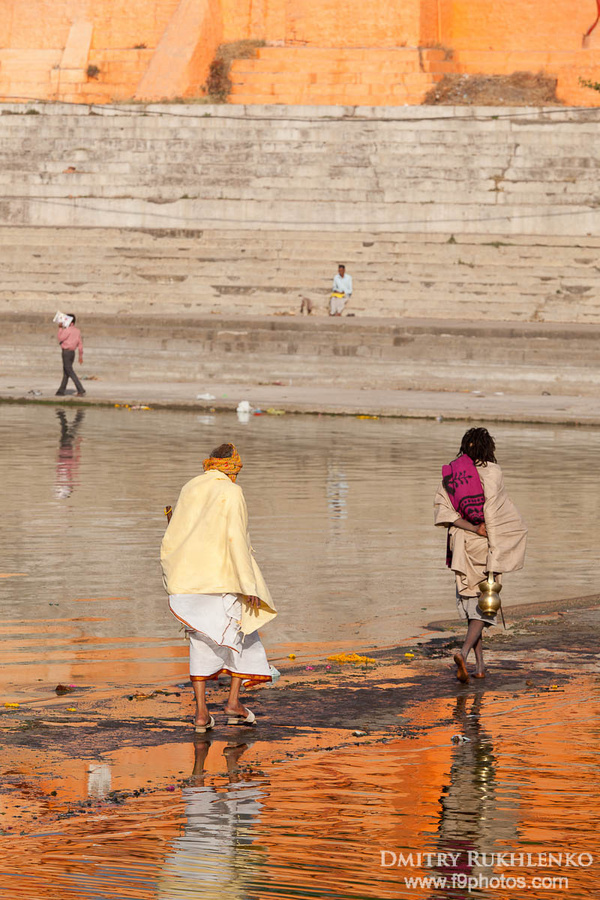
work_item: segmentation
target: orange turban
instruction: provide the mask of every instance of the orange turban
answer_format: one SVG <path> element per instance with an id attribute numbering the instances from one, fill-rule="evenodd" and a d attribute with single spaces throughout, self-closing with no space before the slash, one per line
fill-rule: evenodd
<path id="1" fill-rule="evenodd" d="M 233 448 L 233 452 L 231 457 L 224 458 L 210 457 L 204 460 L 203 466 L 205 472 L 216 469 L 224 473 L 235 483 L 237 476 L 243 465 L 240 457 L 236 448 L 232 444 Z"/>

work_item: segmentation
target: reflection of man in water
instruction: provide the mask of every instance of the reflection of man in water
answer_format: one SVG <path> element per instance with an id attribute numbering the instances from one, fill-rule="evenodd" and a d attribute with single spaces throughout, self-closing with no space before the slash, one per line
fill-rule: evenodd
<path id="1" fill-rule="evenodd" d="M 78 433 L 85 416 L 85 411 L 81 409 L 78 410 L 73 420 L 69 422 L 65 411 L 61 409 L 56 411 L 61 430 L 56 470 L 55 495 L 58 499 L 66 499 L 72 494 L 80 461 L 80 449 L 81 437 Z"/>
<path id="2" fill-rule="evenodd" d="M 462 733 L 458 738 L 467 739 L 458 743 L 453 750 L 449 784 L 444 790 L 440 801 L 442 809 L 438 831 L 437 854 L 459 855 L 456 865 L 449 864 L 437 871 L 450 880 L 453 874 L 467 876 L 482 874 L 489 877 L 492 873 L 491 867 L 469 865 L 469 851 L 489 855 L 506 849 L 507 841 L 517 839 L 516 814 L 514 805 L 506 796 L 500 799 L 495 766 L 496 762 L 491 737 L 483 728 L 480 721 L 483 693 L 478 693 L 467 711 L 467 696 L 461 695 L 457 699 L 453 717 L 460 725 Z M 465 896 L 465 891 L 457 885 L 455 889 L 446 886 L 442 897 L 460 900 Z"/>
<path id="3" fill-rule="evenodd" d="M 346 519 L 348 514 L 347 505 L 348 483 L 345 473 L 339 465 L 331 461 L 328 461 L 327 472 L 327 483 L 326 487 L 327 499 L 330 515 L 334 519 Z"/>
<path id="4" fill-rule="evenodd" d="M 195 763 L 190 785 L 182 789 L 182 799 L 185 805 L 185 822 L 183 835 L 174 841 L 161 872 L 157 887 L 158 900 L 175 900 L 179 898 L 201 898 L 207 900 L 240 900 L 249 896 L 248 891 L 257 867 L 264 864 L 264 852 L 253 846 L 253 832 L 261 814 L 263 791 L 250 774 L 241 774 L 237 766 L 239 758 L 248 748 L 248 744 L 229 744 L 222 750 L 227 766 L 228 784 L 223 790 L 205 783 L 205 762 L 211 746 L 209 741 L 202 740 L 195 743 Z"/>

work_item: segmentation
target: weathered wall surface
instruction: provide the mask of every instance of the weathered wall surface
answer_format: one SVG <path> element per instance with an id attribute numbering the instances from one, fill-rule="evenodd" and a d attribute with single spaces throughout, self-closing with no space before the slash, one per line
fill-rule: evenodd
<path id="1" fill-rule="evenodd" d="M 537 0 L 447 0 L 441 0 L 439 33 L 442 41 L 457 50 L 534 51 L 565 51 L 581 49 L 582 36 L 595 19 L 596 7 L 594 0 L 562 0 L 556 3 L 542 3 Z"/>
<path id="2" fill-rule="evenodd" d="M 137 227 L 344 231 L 586 236 L 600 233 L 597 172 L 600 167 L 597 115 L 595 111 L 447 108 L 345 110 L 341 107 L 287 108 L 212 106 L 126 106 L 90 113 L 86 108 L 55 105 L 26 108 L 15 105 L 0 116 L 0 224 Z"/>
<path id="3" fill-rule="evenodd" d="M 304 319 L 253 317 L 244 314 L 190 317 L 112 316 L 82 313 L 77 309 L 84 334 L 86 366 L 104 383 L 114 381 L 128 383 L 190 382 L 210 391 L 211 384 L 264 384 L 276 379 L 295 386 L 338 385 L 342 387 L 456 391 L 478 390 L 511 392 L 597 395 L 600 383 L 597 347 L 600 336 L 600 326 L 584 327 L 528 323 L 515 328 L 511 324 L 387 319 Z M 59 368 L 55 332 L 50 323 L 52 317 L 38 308 L 37 313 L 14 315 L 0 311 L 0 345 L 3 362 L 0 383 L 27 378 L 26 384 L 34 385 Z M 192 400 L 199 388 L 191 388 L 186 399 Z M 92 395 L 96 386 L 87 386 Z"/>
<path id="4" fill-rule="evenodd" d="M 129 0 L 125 4 L 112 0 L 4 0 L 0 26 L 0 99 L 28 100 L 32 98 L 73 102 L 100 103 L 133 98 L 135 94 L 152 99 L 171 98 L 199 92 L 222 35 L 219 0 Z M 88 67 L 96 67 L 96 74 L 88 74 Z"/>
<path id="5" fill-rule="evenodd" d="M 600 227 L 597 175 L 600 165 L 596 111 L 421 108 L 377 110 L 370 109 L 197 106 L 126 106 L 88 111 L 86 107 L 13 105 L 0 118 L 0 310 L 74 307 L 87 314 L 100 310 L 123 315 L 295 314 L 306 295 L 323 315 L 337 262 L 344 261 L 356 280 L 351 309 L 358 316 L 411 316 L 452 319 L 600 323 L 600 283 L 597 267 Z"/>
<path id="6" fill-rule="evenodd" d="M 600 81 L 600 37 L 594 33 L 586 49 L 582 48 L 582 36 L 596 17 L 594 0 L 564 0 L 560 3 L 541 5 L 538 0 L 372 0 L 368 4 L 361 0 L 132 0 L 126 4 L 111 0 L 4 0 L 0 25 L 0 99 L 38 99 L 101 103 L 132 98 L 155 100 L 199 96 L 218 43 L 257 38 L 270 44 L 253 60 L 239 61 L 234 68 L 233 102 L 396 105 L 421 103 L 428 89 L 446 73 L 505 74 L 517 71 L 544 71 L 558 78 L 558 97 L 569 105 L 600 106 L 600 94 L 582 87 L 579 78 Z"/>
<path id="7" fill-rule="evenodd" d="M 579 79 L 600 81 L 600 28 L 591 37 L 586 48 L 582 48 L 582 37 L 595 19 L 596 3 L 571 0 L 541 5 L 538 0 L 443 0 L 400 0 L 383 6 L 340 0 L 288 0 L 279 15 L 274 15 L 275 0 L 263 0 L 262 15 L 241 14 L 244 36 L 261 38 L 274 45 L 260 50 L 255 60 L 240 60 L 235 63 L 232 102 L 352 104 L 381 106 L 422 103 L 427 91 L 447 73 L 506 75 L 517 71 L 544 72 L 556 78 L 558 99 L 568 105 L 600 106 L 600 94 L 582 86 Z M 227 40 L 237 39 L 231 5 L 235 0 L 221 0 L 225 13 Z"/>
<path id="8" fill-rule="evenodd" d="M 222 41 L 223 33 L 221 10 L 219 0 L 180 0 L 178 7 L 171 19 L 151 59 L 148 67 L 135 91 L 135 99 L 154 100 L 177 96 L 181 97 L 198 96 L 202 93 L 202 87 L 217 48 Z"/>

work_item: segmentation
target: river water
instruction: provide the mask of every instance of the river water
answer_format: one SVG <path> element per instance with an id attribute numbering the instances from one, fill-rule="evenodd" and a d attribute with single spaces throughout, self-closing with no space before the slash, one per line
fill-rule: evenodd
<path id="1" fill-rule="evenodd" d="M 138 750 L 129 747 L 106 755 L 102 764 L 112 776 L 112 787 L 131 789 L 150 780 L 163 786 L 117 807 L 104 806 L 43 826 L 43 808 L 53 797 L 38 802 L 38 833 L 0 837 L 0 893 L 4 900 L 261 900 L 266 897 L 276 900 L 435 900 L 532 900 L 596 898 L 600 873 L 596 838 L 600 824 L 599 752 L 600 703 L 597 678 L 587 676 L 554 691 L 514 693 L 480 688 L 457 696 L 418 704 L 410 712 L 414 722 L 426 721 L 430 727 L 423 736 L 313 753 L 278 752 L 285 758 L 270 761 L 268 748 L 252 735 L 244 743 L 227 742 L 223 736 Z M 98 764 L 87 764 L 87 795 L 95 801 L 103 787 Z M 69 792 L 63 776 L 43 773 L 42 781 L 60 795 Z M 66 760 L 62 766 L 68 773 L 78 762 Z M 452 744 L 452 734 L 465 740 Z"/>
<path id="2" fill-rule="evenodd" d="M 346 900 L 402 898 L 592 898 L 597 892 L 598 783 L 600 706 L 596 676 L 586 675 L 536 692 L 483 687 L 449 698 L 415 703 L 407 718 L 428 726 L 424 733 L 358 748 L 351 742 L 330 752 L 291 742 L 287 752 L 268 746 L 254 733 L 241 743 L 215 738 L 152 747 L 130 746 L 96 757 L 84 747 L 72 758 L 29 750 L 0 758 L 7 789 L 0 812 L 13 831 L 3 838 L 0 895 L 8 900 L 111 898 L 261 900 L 265 897 Z M 262 635 L 272 658 L 283 667 L 290 651 L 306 662 L 340 650 L 362 650 L 420 636 L 429 622 L 455 615 L 453 580 L 444 565 L 444 534 L 432 527 L 432 503 L 442 464 L 456 453 L 464 427 L 461 423 L 261 415 L 241 424 L 235 416 L 139 410 L 54 408 L 0 405 L 4 503 L 1 575 L 3 662 L 0 679 L 4 701 L 39 702 L 59 681 L 122 695 L 129 684 L 169 683 L 186 675 L 186 646 L 167 609 L 157 559 L 164 526 L 163 505 L 174 502 L 182 484 L 199 472 L 206 453 L 224 440 L 234 440 L 246 464 L 239 480 L 248 500 L 253 545 L 281 613 Z M 593 462 L 600 448 L 600 430 L 520 426 L 493 427 L 507 488 L 531 528 L 526 570 L 505 579 L 504 604 L 511 605 L 593 593 L 599 525 L 599 477 Z M 154 786 L 126 807 L 42 826 L 56 789 L 60 803 L 105 797 L 110 787 L 131 790 L 143 782 Z M 574 868 L 556 857 L 540 870 L 536 853 L 581 853 Z M 15 837 L 24 812 L 40 816 L 37 834 Z M 419 876 L 450 878 L 444 885 L 405 882 Z M 498 852 L 535 854 L 498 864 Z M 568 878 L 568 882 L 533 883 L 535 877 Z M 453 733 L 467 740 L 452 744 Z"/>
<path id="3" fill-rule="evenodd" d="M 237 443 L 245 464 L 238 481 L 247 497 L 253 545 L 281 614 L 262 636 L 274 656 L 298 650 L 317 657 L 333 651 L 386 645 L 421 634 L 429 621 L 455 617 L 454 581 L 445 567 L 445 531 L 432 527 L 432 502 L 442 465 L 456 453 L 464 428 L 462 423 L 300 416 L 255 416 L 241 425 L 234 414 L 208 416 L 177 412 L 111 409 L 59 410 L 46 407 L 5 405 L 0 408 L 0 451 L 4 477 L 3 572 L 20 574 L 1 581 L 4 617 L 16 626 L 11 661 L 23 667 L 45 663 L 62 666 L 61 677 L 75 679 L 100 646 L 130 665 L 157 663 L 162 678 L 172 664 L 167 644 L 181 647 L 177 624 L 168 612 L 157 559 L 165 524 L 163 505 L 175 502 L 182 484 L 200 472 L 203 457 L 226 438 Z M 600 473 L 593 463 L 600 450 L 600 430 L 504 425 L 493 428 L 506 485 L 531 530 L 525 571 L 507 576 L 502 599 L 510 616 L 510 605 L 592 594 L 597 565 L 595 548 L 600 536 Z"/>

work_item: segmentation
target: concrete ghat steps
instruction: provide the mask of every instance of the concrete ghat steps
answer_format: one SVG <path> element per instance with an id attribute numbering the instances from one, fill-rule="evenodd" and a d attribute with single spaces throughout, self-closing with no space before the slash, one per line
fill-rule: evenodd
<path id="1" fill-rule="evenodd" d="M 126 106 L 107 109 L 67 108 L 60 105 L 2 105 L 0 121 L 0 224 L 60 226 L 225 229 L 385 232 L 562 235 L 589 235 L 600 231 L 597 174 L 600 162 L 596 110 L 539 110 L 359 107 L 203 106 Z"/>
<path id="2" fill-rule="evenodd" d="M 345 262 L 354 279 L 355 293 L 348 310 L 358 316 L 417 316 L 431 318 L 600 323 L 599 256 L 600 238 L 537 238 L 497 236 L 343 233 L 318 232 L 202 231 L 18 228 L 0 227 L 0 312 L 45 310 L 48 317 L 57 309 L 72 308 L 81 316 L 105 311 L 121 315 L 191 316 L 204 315 L 280 315 L 298 312 L 302 296 L 313 300 L 317 314 L 325 315 L 332 276 L 339 260 Z"/>
<path id="3" fill-rule="evenodd" d="M 600 386 L 600 365 L 597 354 L 600 326 L 549 325 L 405 320 L 270 320 L 259 317 L 206 317 L 187 320 L 138 316 L 116 318 L 99 315 L 84 318 L 85 364 L 81 372 L 110 379 L 118 369 L 120 380 L 156 382 L 174 380 L 190 384 L 190 400 L 199 392 L 210 391 L 210 382 L 256 384 L 277 381 L 299 385 L 339 384 L 348 387 L 376 387 L 384 384 L 390 389 L 503 391 L 512 393 L 595 394 Z M 0 314 L 1 376 L 28 377 L 34 390 L 37 375 L 60 369 L 60 359 L 52 327 L 44 315 L 23 313 L 17 316 L 4 313 Z"/>
<path id="4" fill-rule="evenodd" d="M 60 105 L 0 106 L 0 310 L 44 310 L 46 314 L 68 305 L 85 316 L 105 309 L 113 313 L 191 316 L 198 314 L 285 314 L 298 310 L 301 296 L 309 296 L 323 314 L 336 262 L 345 261 L 356 282 L 351 309 L 358 317 L 377 316 L 600 323 L 597 257 L 600 230 L 598 110 L 528 110 L 302 107 L 123 106 L 105 109 L 66 108 Z"/>

